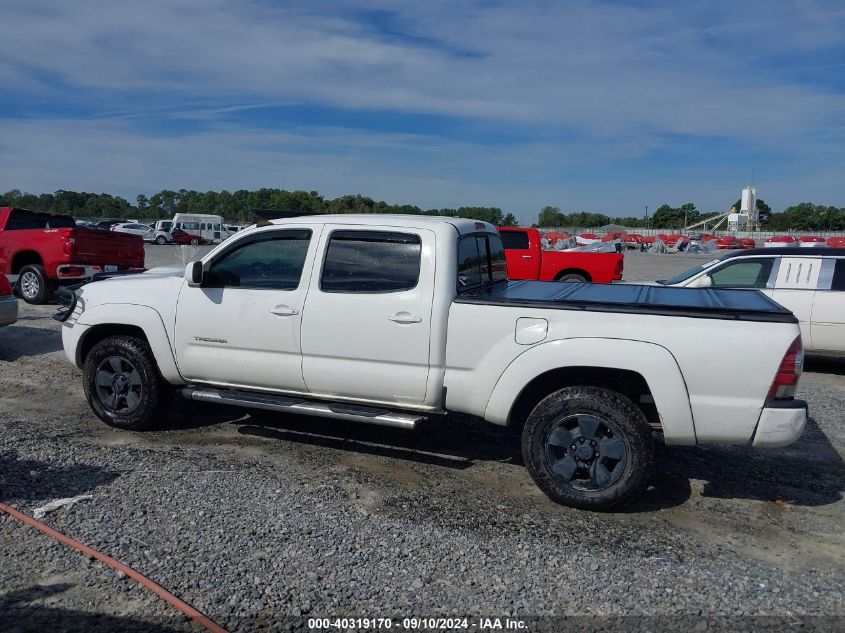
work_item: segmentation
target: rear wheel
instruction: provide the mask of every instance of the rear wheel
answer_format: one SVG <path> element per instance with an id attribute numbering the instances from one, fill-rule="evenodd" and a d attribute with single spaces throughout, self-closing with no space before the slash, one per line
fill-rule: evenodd
<path id="1" fill-rule="evenodd" d="M 85 360 L 83 368 L 85 394 L 94 413 L 107 424 L 123 429 L 139 431 L 151 428 L 160 422 L 171 402 L 173 395 L 173 388 L 160 374 L 150 350 L 143 341 L 129 336 L 119 335 L 106 338 L 94 345 Z"/>
<path id="2" fill-rule="evenodd" d="M 653 468 L 654 454 L 652 434 L 642 413 L 631 401 L 616 392 L 594 387 L 569 387 L 553 393 L 540 402 L 530 415 L 523 431 L 522 442 L 523 458 L 534 481 L 552 500 L 567 506 L 597 510 L 607 509 L 640 493 L 649 482 Z"/>
<path id="3" fill-rule="evenodd" d="M 199 240 L 197 238 L 193 238 L 190 240 L 190 244 L 194 246 L 198 245 L 199 244 Z"/>
<path id="4" fill-rule="evenodd" d="M 567 273 L 558 277 L 556 281 L 567 283 L 585 283 L 589 281 L 584 275 L 577 273 Z"/>
<path id="5" fill-rule="evenodd" d="M 18 287 L 21 296 L 27 303 L 39 305 L 47 302 L 55 291 L 56 285 L 53 281 L 47 278 L 44 267 L 39 264 L 23 266 L 19 273 Z"/>

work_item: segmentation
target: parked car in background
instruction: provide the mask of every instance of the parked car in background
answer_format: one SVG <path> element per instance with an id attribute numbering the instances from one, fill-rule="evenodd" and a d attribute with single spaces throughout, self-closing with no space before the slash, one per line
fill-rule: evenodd
<path id="1" fill-rule="evenodd" d="M 89 223 L 93 228 L 106 230 L 110 230 L 112 226 L 117 224 L 121 224 L 130 222 L 130 220 L 124 219 L 105 219 L 93 223 Z"/>
<path id="2" fill-rule="evenodd" d="M 739 238 L 740 244 L 743 249 L 752 249 L 757 248 L 756 241 L 751 238 Z"/>
<path id="3" fill-rule="evenodd" d="M 698 288 L 734 288 L 759 290 L 793 312 L 799 321 L 805 350 L 809 353 L 821 355 L 845 356 L 845 248 L 808 249 L 799 247 L 774 248 L 770 247 L 732 253 L 693 268 L 670 279 L 659 282 L 664 285 Z"/>
<path id="4" fill-rule="evenodd" d="M 769 248 L 774 248 L 796 246 L 798 245 L 798 241 L 795 237 L 787 235 L 781 235 L 779 236 L 773 236 L 765 240 L 764 247 Z"/>
<path id="5" fill-rule="evenodd" d="M 627 249 L 634 249 L 641 250 L 644 243 L 642 234 L 632 233 L 626 233 L 621 237 L 624 244 Z"/>
<path id="6" fill-rule="evenodd" d="M 223 240 L 227 239 L 235 235 L 240 231 L 250 225 L 242 224 L 223 224 Z"/>
<path id="7" fill-rule="evenodd" d="M 0 274 L 16 276 L 15 283 L 20 295 L 27 303 L 40 304 L 47 302 L 58 285 L 78 282 L 104 270 L 124 270 L 143 267 L 145 259 L 143 241 L 138 236 L 78 227 L 71 216 L 9 207 L 0 207 Z"/>
<path id="8" fill-rule="evenodd" d="M 139 432 L 163 421 L 177 387 L 188 400 L 414 429 L 423 418 L 455 410 L 522 433 L 522 458 L 538 487 L 556 502 L 588 509 L 606 509 L 641 492 L 648 485 L 655 460 L 653 430 L 661 430 L 666 445 L 726 443 L 760 448 L 786 446 L 799 438 L 807 420 L 807 404 L 794 398 L 803 358 L 798 322 L 788 310 L 759 293 L 717 289 L 697 291 L 613 284 L 567 284 L 509 280 L 502 235 L 488 223 L 463 218 L 371 215 L 313 215 L 276 221 L 244 231 L 179 271 L 164 269 L 93 282 L 82 289 L 83 299 L 59 312 L 66 358 L 81 368 L 83 389 L 94 414 L 110 425 Z M 725 372 L 724 357 L 743 358 L 743 368 Z M 463 424 L 464 416 L 453 416 L 446 423 Z"/>
<path id="9" fill-rule="evenodd" d="M 0 275 L 0 326 L 5 326 L 13 324 L 17 321 L 18 311 L 18 302 L 13 293 L 13 287 L 5 275 Z"/>
<path id="10" fill-rule="evenodd" d="M 203 237 L 189 233 L 179 228 L 175 228 L 169 233 L 171 242 L 181 245 L 194 245 L 207 244 L 211 243 L 209 240 Z"/>
<path id="11" fill-rule="evenodd" d="M 816 236 L 800 236 L 798 239 L 799 244 L 798 245 L 802 247 L 827 247 L 827 240 L 824 238 Z"/>
<path id="12" fill-rule="evenodd" d="M 734 236 L 723 236 L 717 238 L 717 248 L 722 250 L 727 249 L 737 250 L 742 248 L 742 245 L 738 238 Z"/>
<path id="13" fill-rule="evenodd" d="M 155 242 L 156 233 L 155 229 L 149 225 L 136 223 L 121 223 L 112 226 L 110 230 L 114 232 L 131 234 L 140 236 L 145 242 Z"/>
<path id="14" fill-rule="evenodd" d="M 667 247 L 681 247 L 684 243 L 688 243 L 691 240 L 688 236 L 680 234 L 662 234 L 662 233 L 657 236 Z"/>
<path id="15" fill-rule="evenodd" d="M 506 252 L 509 278 L 516 280 L 526 279 L 550 281 L 611 283 L 622 279 L 624 264 L 624 256 L 620 253 L 593 253 L 589 252 L 542 250 L 541 235 L 537 229 L 523 228 L 499 227 L 499 231 Z"/>

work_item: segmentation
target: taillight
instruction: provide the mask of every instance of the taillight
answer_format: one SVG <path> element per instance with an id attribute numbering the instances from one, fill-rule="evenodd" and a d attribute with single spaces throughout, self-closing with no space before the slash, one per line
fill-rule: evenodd
<path id="1" fill-rule="evenodd" d="M 624 258 L 620 257 L 616 263 L 615 272 L 620 275 L 623 273 L 624 262 Z"/>
<path id="2" fill-rule="evenodd" d="M 64 238 L 63 251 L 65 255 L 74 255 L 75 239 L 73 230 L 66 229 L 62 231 L 61 236 Z"/>
<path id="3" fill-rule="evenodd" d="M 782 360 L 768 394 L 768 397 L 772 399 L 786 399 L 793 398 L 796 392 L 798 381 L 803 370 L 804 352 L 800 336 L 793 341 Z"/>

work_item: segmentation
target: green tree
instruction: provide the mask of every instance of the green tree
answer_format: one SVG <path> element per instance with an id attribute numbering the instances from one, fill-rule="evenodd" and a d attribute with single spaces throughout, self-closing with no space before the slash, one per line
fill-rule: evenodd
<path id="1" fill-rule="evenodd" d="M 547 206 L 540 210 L 537 223 L 537 227 L 561 227 L 564 223 L 564 217 L 559 207 Z"/>

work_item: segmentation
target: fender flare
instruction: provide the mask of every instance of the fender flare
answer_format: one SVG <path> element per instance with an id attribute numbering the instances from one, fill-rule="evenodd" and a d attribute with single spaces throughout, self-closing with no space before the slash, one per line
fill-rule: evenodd
<path id="1" fill-rule="evenodd" d="M 551 341 L 537 345 L 515 358 L 500 376 L 490 396 L 485 411 L 485 419 L 499 425 L 507 424 L 512 406 L 528 384 L 537 376 L 552 370 L 568 367 L 593 367 L 628 370 L 640 374 L 645 380 L 652 394 L 660 419 L 667 444 L 696 445 L 696 437 L 688 390 L 681 371 L 675 358 L 667 349 L 657 344 L 634 340 L 605 338 L 571 338 Z"/>
<path id="2" fill-rule="evenodd" d="M 77 345 L 76 354 L 77 363 L 80 367 L 82 360 L 79 356 L 83 341 L 90 335 L 93 328 L 102 325 L 126 325 L 138 327 L 144 332 L 155 360 L 162 375 L 167 381 L 173 384 L 180 384 L 185 382 L 178 370 L 171 343 L 161 316 L 156 310 L 148 306 L 132 304 L 99 304 L 83 312 L 78 319 L 77 324 L 89 327 Z"/>

